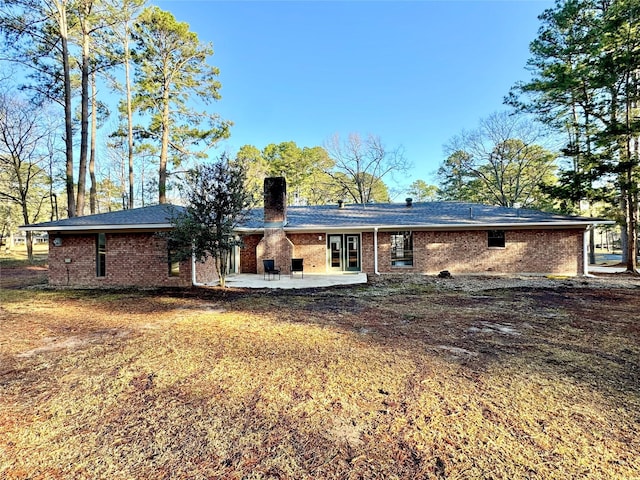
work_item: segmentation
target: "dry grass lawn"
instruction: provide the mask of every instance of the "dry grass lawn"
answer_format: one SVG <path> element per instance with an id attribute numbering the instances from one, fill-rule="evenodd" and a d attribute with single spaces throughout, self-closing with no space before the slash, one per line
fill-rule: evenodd
<path id="1" fill-rule="evenodd" d="M 14 247 L 10 250 L 0 245 L 0 288 L 15 288 L 47 283 L 47 275 L 48 245 L 44 244 L 35 244 L 33 247 L 34 259 L 30 264 L 27 260 L 27 254 L 25 246 Z"/>
<path id="2" fill-rule="evenodd" d="M 640 479 L 640 325 L 640 288 L 631 281 L 628 288 L 597 288 L 549 279 L 539 287 L 465 291 L 434 282 L 412 284 L 390 281 L 366 286 L 310 291 L 236 291 L 204 290 L 131 292 L 0 289 L 0 479 L 439 479 Z"/>

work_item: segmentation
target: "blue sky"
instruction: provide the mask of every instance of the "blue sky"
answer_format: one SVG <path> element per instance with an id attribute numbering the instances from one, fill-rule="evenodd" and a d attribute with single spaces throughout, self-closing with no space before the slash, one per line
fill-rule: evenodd
<path id="1" fill-rule="evenodd" d="M 395 180 L 406 185 L 419 178 L 434 184 L 433 174 L 443 159 L 442 145 L 462 130 L 474 128 L 480 119 L 505 108 L 501 102 L 514 82 L 527 78 L 528 44 L 535 38 L 539 23 L 537 16 L 554 2 L 541 0 L 499 1 L 218 1 L 162 0 L 154 3 L 190 25 L 202 41 L 213 43 L 215 53 L 210 62 L 219 68 L 222 99 L 213 107 L 224 118 L 234 122 L 230 138 L 220 147 L 233 153 L 245 143 L 261 148 L 270 143 L 294 141 L 300 146 L 320 146 L 335 133 L 345 137 L 352 132 L 378 135 L 389 148 L 402 146 L 413 167 L 409 174 Z"/>

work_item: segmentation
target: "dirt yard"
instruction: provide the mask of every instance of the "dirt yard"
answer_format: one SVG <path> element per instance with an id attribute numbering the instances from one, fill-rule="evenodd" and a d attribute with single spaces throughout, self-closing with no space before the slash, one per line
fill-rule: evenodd
<path id="1" fill-rule="evenodd" d="M 26 287 L 36 285 L 43 285 L 47 283 L 47 267 L 39 265 L 32 265 L 28 266 L 0 266 L 0 288 L 15 288 Z"/>
<path id="2" fill-rule="evenodd" d="M 362 286 L 302 291 L 197 289 L 149 291 L 98 291 L 9 288 L 0 289 L 0 479 L 158 478 L 163 479 L 627 479 L 640 478 L 640 280 L 622 274 L 608 277 L 571 279 L 474 277 L 401 279 L 388 277 Z"/>
<path id="3" fill-rule="evenodd" d="M 45 284 L 47 283 L 47 265 L 48 249 L 46 245 L 42 244 L 34 245 L 34 257 L 33 262 L 29 263 L 27 259 L 26 247 L 15 247 L 11 252 L 0 248 L 0 288 L 17 288 Z"/>

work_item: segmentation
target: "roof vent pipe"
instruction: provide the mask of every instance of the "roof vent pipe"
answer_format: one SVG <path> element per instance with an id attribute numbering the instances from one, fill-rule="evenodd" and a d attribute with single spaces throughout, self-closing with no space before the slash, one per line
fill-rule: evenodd
<path id="1" fill-rule="evenodd" d="M 472 219 L 473 219 L 473 207 L 469 207 L 469 218 Z"/>
<path id="2" fill-rule="evenodd" d="M 409 197 L 405 199 L 406 203 L 407 208 L 408 207 L 412 207 L 412 203 L 413 199 Z"/>
<path id="3" fill-rule="evenodd" d="M 344 206 L 344 200 L 338 200 L 338 208 L 343 208 Z"/>
<path id="4" fill-rule="evenodd" d="M 515 202 L 513 205 L 513 208 L 516 209 L 516 216 L 519 217 L 520 217 L 520 210 L 522 206 L 519 202 Z"/>

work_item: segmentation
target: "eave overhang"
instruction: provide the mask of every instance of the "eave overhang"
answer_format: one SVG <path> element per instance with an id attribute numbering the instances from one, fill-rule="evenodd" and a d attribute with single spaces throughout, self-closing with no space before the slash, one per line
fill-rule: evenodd
<path id="1" fill-rule="evenodd" d="M 283 231 L 293 233 L 371 231 L 375 230 L 382 231 L 401 231 L 405 230 L 420 231 L 451 231 L 474 230 L 511 230 L 534 229 L 584 229 L 590 226 L 601 225 L 615 225 L 613 220 L 592 220 L 545 222 L 533 222 L 511 223 L 507 222 L 485 223 L 467 223 L 388 225 L 339 225 L 329 226 L 325 225 L 285 226 Z M 174 228 L 170 222 L 161 224 L 101 225 L 48 226 L 27 225 L 18 227 L 22 231 L 42 231 L 52 233 L 77 233 L 116 232 L 125 233 L 166 231 Z M 262 234 L 266 226 L 256 228 L 238 227 L 235 232 L 242 234 Z"/>
<path id="2" fill-rule="evenodd" d="M 452 231 L 475 230 L 512 230 L 535 229 L 585 229 L 590 226 L 599 225 L 615 225 L 614 221 L 597 219 L 597 220 L 559 221 L 553 222 L 533 222 L 511 223 L 507 222 L 485 223 L 416 224 L 401 225 L 354 225 L 330 226 L 322 225 L 294 226 L 284 227 L 285 232 L 293 233 L 336 232 L 383 231 L 401 231 L 405 230 L 418 231 Z M 238 228 L 237 232 L 243 234 L 256 234 L 263 233 L 264 228 Z"/>
<path id="3" fill-rule="evenodd" d="M 55 233 L 80 233 L 107 232 L 151 232 L 171 230 L 174 226 L 168 222 L 163 224 L 142 224 L 120 225 L 84 225 L 62 226 L 44 226 L 30 225 L 17 227 L 22 231 L 43 231 Z"/>

